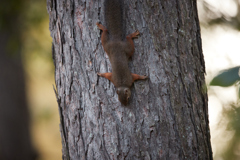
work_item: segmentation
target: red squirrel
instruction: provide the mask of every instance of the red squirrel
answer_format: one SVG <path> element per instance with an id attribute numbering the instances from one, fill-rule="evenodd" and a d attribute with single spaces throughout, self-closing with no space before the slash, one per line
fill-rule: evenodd
<path id="1" fill-rule="evenodd" d="M 134 47 L 133 38 L 135 38 L 139 35 L 139 31 L 135 31 L 135 32 L 126 36 L 126 40 L 123 40 L 122 35 L 123 37 L 123 7 L 122 9 L 123 4 L 122 0 L 105 0 L 104 5 L 105 19 L 107 26 L 107 28 L 101 24 L 97 22 L 96 24 L 102 32 L 101 39 L 102 45 L 109 58 L 112 68 L 112 73 L 96 73 L 100 76 L 106 78 L 112 82 L 116 88 L 116 92 L 119 100 L 123 105 L 127 105 L 131 94 L 130 88 L 135 80 L 144 79 L 148 78 L 146 76 L 131 73 L 128 66 L 128 62 L 129 58 L 133 55 L 134 51 Z"/>

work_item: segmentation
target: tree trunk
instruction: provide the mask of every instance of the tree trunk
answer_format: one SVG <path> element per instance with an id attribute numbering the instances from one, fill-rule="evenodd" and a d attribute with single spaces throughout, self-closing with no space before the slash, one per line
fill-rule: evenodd
<path id="1" fill-rule="evenodd" d="M 99 20 L 105 25 L 103 10 L 103 0 L 96 1 L 70 0 L 47 0 L 47 6 L 50 17 L 50 29 L 53 40 L 53 57 L 55 65 L 55 75 L 61 125 L 63 159 L 86 159 L 90 160 L 95 159 L 100 160 L 115 159 L 151 159 L 155 160 L 162 159 L 168 160 L 187 159 L 197 159 L 206 160 L 212 158 L 208 117 L 207 94 L 204 88 L 205 80 L 204 76 L 205 70 L 197 11 L 196 0 L 170 0 L 166 1 L 152 0 L 124 0 L 124 20 L 126 24 L 126 34 L 131 33 L 137 29 L 141 32 L 141 36 L 134 40 L 135 46 L 135 52 L 129 64 L 132 72 L 143 75 L 149 75 L 149 80 L 134 82 L 130 104 L 126 107 L 122 106 L 118 100 L 114 85 L 106 79 L 97 76 L 97 72 L 108 72 L 112 70 L 109 60 L 104 51 L 100 41 L 100 32 L 95 25 Z"/>
<path id="2" fill-rule="evenodd" d="M 1 1 L 0 4 L 0 49 L 0 115 L 0 160 L 32 160 L 36 159 L 37 155 L 35 150 L 32 145 L 30 133 L 30 121 L 28 107 L 26 99 L 26 94 L 24 72 L 22 64 L 21 51 L 20 28 L 21 24 L 19 20 L 21 12 L 22 7 L 24 2 L 20 1 L 13 0 L 11 1 Z"/>

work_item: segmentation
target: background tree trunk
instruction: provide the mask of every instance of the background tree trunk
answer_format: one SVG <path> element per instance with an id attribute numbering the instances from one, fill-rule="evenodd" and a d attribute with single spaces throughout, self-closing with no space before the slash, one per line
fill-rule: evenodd
<path id="1" fill-rule="evenodd" d="M 141 32 L 141 36 L 135 40 L 135 52 L 129 64 L 132 72 L 149 76 L 148 80 L 135 82 L 132 88 L 132 95 L 130 103 L 127 107 L 122 106 L 118 100 L 113 84 L 103 78 L 98 77 L 96 73 L 101 72 L 111 71 L 111 66 L 108 58 L 104 52 L 100 40 L 100 33 L 95 24 L 99 21 L 105 24 L 103 15 L 103 0 L 96 1 L 70 0 L 47 0 L 47 6 L 50 17 L 50 29 L 53 40 L 53 56 L 56 69 L 55 70 L 56 85 L 58 94 L 59 112 L 61 120 L 61 130 L 63 149 L 63 159 L 96 159 L 100 160 L 115 159 L 151 159 L 155 160 L 160 159 L 212 159 L 212 154 L 208 121 L 207 93 L 204 89 L 204 75 L 205 69 L 200 35 L 200 31 L 196 4 L 196 0 L 170 0 L 166 1 L 152 0 L 124 0 L 124 18 L 126 25 L 126 34 L 131 33 L 137 29 Z"/>
<path id="2" fill-rule="evenodd" d="M 0 71 L 0 160 L 32 160 L 36 159 L 37 155 L 32 145 L 30 133 L 30 121 L 28 107 L 26 99 L 26 95 L 25 82 L 24 72 L 22 64 L 21 51 L 21 37 L 20 39 L 21 24 L 20 19 L 21 11 L 24 1 L 19 1 L 14 0 L 10 1 L 1 1 L 0 4 Z"/>

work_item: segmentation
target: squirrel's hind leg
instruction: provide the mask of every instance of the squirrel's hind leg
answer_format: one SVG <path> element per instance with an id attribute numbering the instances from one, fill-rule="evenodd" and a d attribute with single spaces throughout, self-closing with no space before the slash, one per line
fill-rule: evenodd
<path id="1" fill-rule="evenodd" d="M 103 25 L 98 22 L 95 24 L 97 25 L 99 29 L 103 31 L 101 37 L 101 39 L 102 45 L 105 51 L 107 52 L 106 49 L 106 44 L 108 40 L 108 32 L 107 28 L 103 26 Z"/>
<path id="2" fill-rule="evenodd" d="M 106 73 L 97 73 L 98 75 L 107 79 L 111 81 L 112 73 L 108 72 Z"/>
<path id="3" fill-rule="evenodd" d="M 134 47 L 133 38 L 135 38 L 140 34 L 138 30 L 134 32 L 135 33 L 130 34 L 126 37 L 128 45 L 127 43 L 128 48 L 127 46 L 127 51 L 126 51 L 129 57 L 131 57 L 133 55 L 134 51 Z"/>

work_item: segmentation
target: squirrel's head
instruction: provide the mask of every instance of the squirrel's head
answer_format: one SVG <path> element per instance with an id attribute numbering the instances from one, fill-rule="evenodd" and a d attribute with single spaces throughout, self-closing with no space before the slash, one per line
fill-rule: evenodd
<path id="1" fill-rule="evenodd" d="M 124 105 L 127 105 L 128 103 L 129 97 L 130 99 L 131 93 L 130 88 L 126 87 L 118 87 L 116 93 L 117 91 L 119 101 Z"/>

